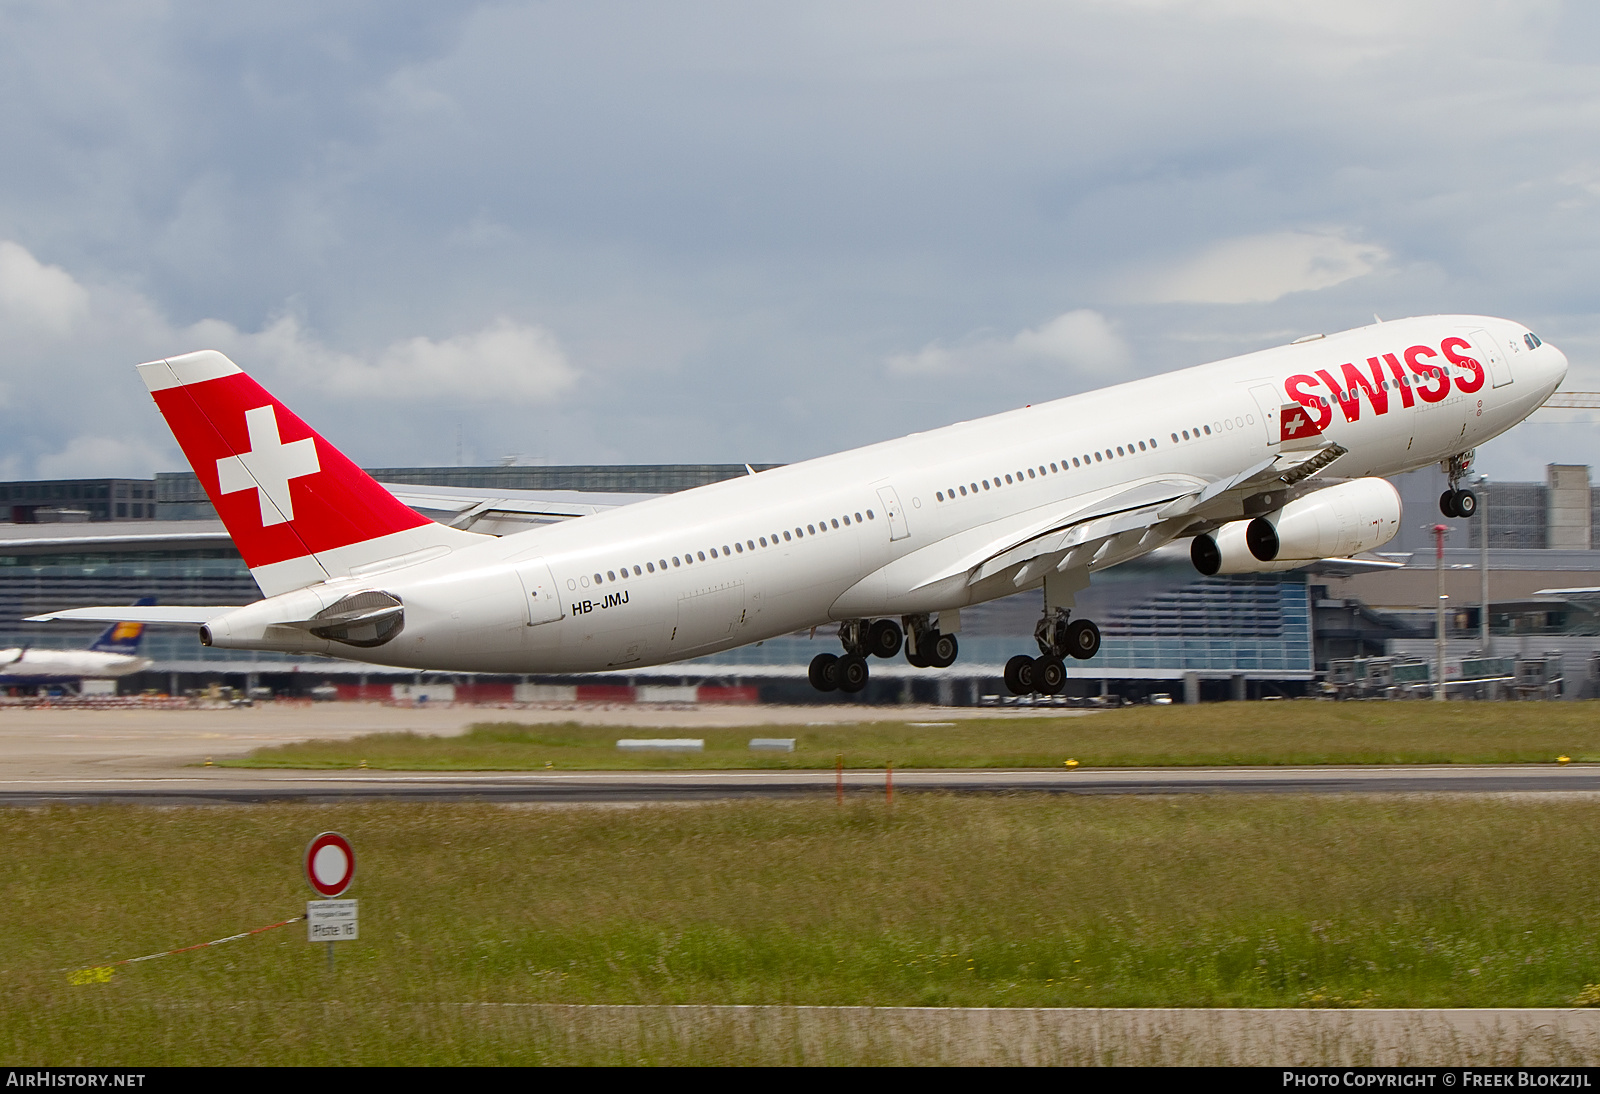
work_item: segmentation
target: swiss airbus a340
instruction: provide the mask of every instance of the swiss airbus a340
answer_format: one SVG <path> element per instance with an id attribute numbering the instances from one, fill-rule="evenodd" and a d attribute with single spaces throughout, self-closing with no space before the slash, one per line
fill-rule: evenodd
<path id="1" fill-rule="evenodd" d="M 137 367 L 266 598 L 245 606 L 74 609 L 40 617 L 200 624 L 202 642 L 220 648 L 313 653 L 416 669 L 505 673 L 578 673 L 670 662 L 834 622 L 843 648 L 813 660 L 810 681 L 821 690 L 859 691 L 868 681 L 869 657 L 904 654 L 913 666 L 947 667 L 957 659 L 960 609 L 1022 590 L 1043 589 L 1037 656 L 1018 654 L 1005 670 L 1012 691 L 1054 693 L 1064 685 L 1066 659 L 1094 657 L 1100 630 L 1071 609 L 1092 574 L 1186 537 L 1201 574 L 1263 572 L 1375 549 L 1394 537 L 1402 515 L 1398 492 L 1381 477 L 1441 462 L 1451 483 L 1440 504 L 1445 516 L 1470 516 L 1476 499 L 1461 487 L 1475 446 L 1513 427 L 1546 401 L 1566 375 L 1567 359 L 1523 326 L 1503 319 L 1455 315 L 1386 322 L 1081 394 L 495 538 L 433 522 L 400 502 L 221 353 L 203 350 Z"/>

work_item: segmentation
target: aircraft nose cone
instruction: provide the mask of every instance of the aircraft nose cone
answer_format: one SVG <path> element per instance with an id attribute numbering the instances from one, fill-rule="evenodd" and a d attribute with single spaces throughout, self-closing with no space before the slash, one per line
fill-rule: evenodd
<path id="1" fill-rule="evenodd" d="M 1547 343 L 1544 346 L 1550 350 L 1549 378 L 1553 385 L 1559 385 L 1566 377 L 1568 370 L 1568 361 L 1564 353 Z"/>

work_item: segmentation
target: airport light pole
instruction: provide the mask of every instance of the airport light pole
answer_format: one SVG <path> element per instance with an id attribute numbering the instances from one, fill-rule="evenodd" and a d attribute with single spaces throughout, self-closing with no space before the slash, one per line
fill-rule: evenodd
<path id="1" fill-rule="evenodd" d="M 1445 687 L 1445 624 L 1443 578 L 1443 550 L 1444 538 L 1449 530 L 1448 526 L 1437 524 L 1432 527 L 1436 540 L 1436 656 L 1434 694 L 1434 700 L 1442 701 L 1446 698 Z"/>
<path id="2" fill-rule="evenodd" d="M 1478 509 L 1480 545 L 1480 640 L 1481 656 L 1487 658 L 1493 655 L 1489 616 L 1489 540 L 1490 532 L 1489 509 L 1489 481 L 1486 476 L 1480 475 L 1477 481 L 1478 491 Z"/>

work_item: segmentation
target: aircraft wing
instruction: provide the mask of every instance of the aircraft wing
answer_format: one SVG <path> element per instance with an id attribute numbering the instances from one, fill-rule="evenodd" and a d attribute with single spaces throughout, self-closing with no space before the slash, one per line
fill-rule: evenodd
<path id="1" fill-rule="evenodd" d="M 1405 564 L 1394 560 L 1355 556 L 1345 558 L 1325 558 L 1313 561 L 1300 568 L 1310 569 L 1318 573 L 1331 574 L 1339 576 L 1351 576 L 1364 573 L 1379 572 L 1405 568 Z"/>
<path id="2" fill-rule="evenodd" d="M 1330 442 L 1310 450 L 1270 455 L 1233 475 L 1207 482 L 1191 477 L 1171 477 L 1146 480 L 1116 491 L 1080 498 L 1074 507 L 978 546 L 931 569 L 913 588 L 923 588 L 965 573 L 968 587 L 1008 574 L 1013 585 L 1020 589 L 1049 571 L 1102 569 L 1153 550 L 1198 521 L 1237 519 L 1240 497 L 1292 485 L 1322 471 L 1348 450 Z"/>
<path id="3" fill-rule="evenodd" d="M 431 519 L 454 528 L 492 535 L 504 535 L 527 530 L 534 526 L 573 519 L 660 496 L 655 494 L 563 491 L 500 490 L 380 483 L 404 505 Z"/>
<path id="4" fill-rule="evenodd" d="M 33 622 L 45 622 L 59 620 L 74 620 L 111 623 L 128 622 L 200 625 L 220 614 L 234 609 L 237 605 L 217 606 L 139 606 L 121 605 L 71 609 L 29 617 L 24 621 Z"/>
<path id="5" fill-rule="evenodd" d="M 1571 587 L 1569 588 L 1543 589 L 1535 591 L 1534 596 L 1558 597 L 1583 611 L 1600 614 L 1600 587 Z"/>

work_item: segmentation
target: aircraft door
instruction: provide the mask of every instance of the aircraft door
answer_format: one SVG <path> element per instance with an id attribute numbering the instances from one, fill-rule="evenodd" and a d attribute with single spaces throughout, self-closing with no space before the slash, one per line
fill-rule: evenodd
<path id="1" fill-rule="evenodd" d="M 1280 409 L 1284 401 L 1282 394 L 1274 384 L 1258 384 L 1249 389 L 1258 407 L 1266 433 L 1266 446 L 1275 448 L 1281 441 L 1279 418 Z"/>
<path id="2" fill-rule="evenodd" d="M 901 540 L 909 537 L 909 531 L 904 512 L 895 489 L 891 486 L 882 486 L 877 491 L 883 504 L 885 516 L 889 524 L 891 541 Z"/>
<path id="3" fill-rule="evenodd" d="M 533 626 L 561 619 L 564 615 L 555 581 L 548 565 L 542 557 L 513 562 L 523 588 L 526 613 L 526 625 Z"/>
<path id="4" fill-rule="evenodd" d="M 680 597 L 678 603 L 678 622 L 671 632 L 669 643 L 673 650 L 687 650 L 726 642 L 737 634 L 747 621 L 744 584 L 736 581 L 705 587 Z"/>
<path id="5" fill-rule="evenodd" d="M 1514 379 L 1509 361 L 1504 353 L 1500 351 L 1492 335 L 1482 330 L 1475 330 L 1470 333 L 1469 337 L 1474 346 L 1484 357 L 1490 376 L 1492 389 L 1510 385 Z"/>

